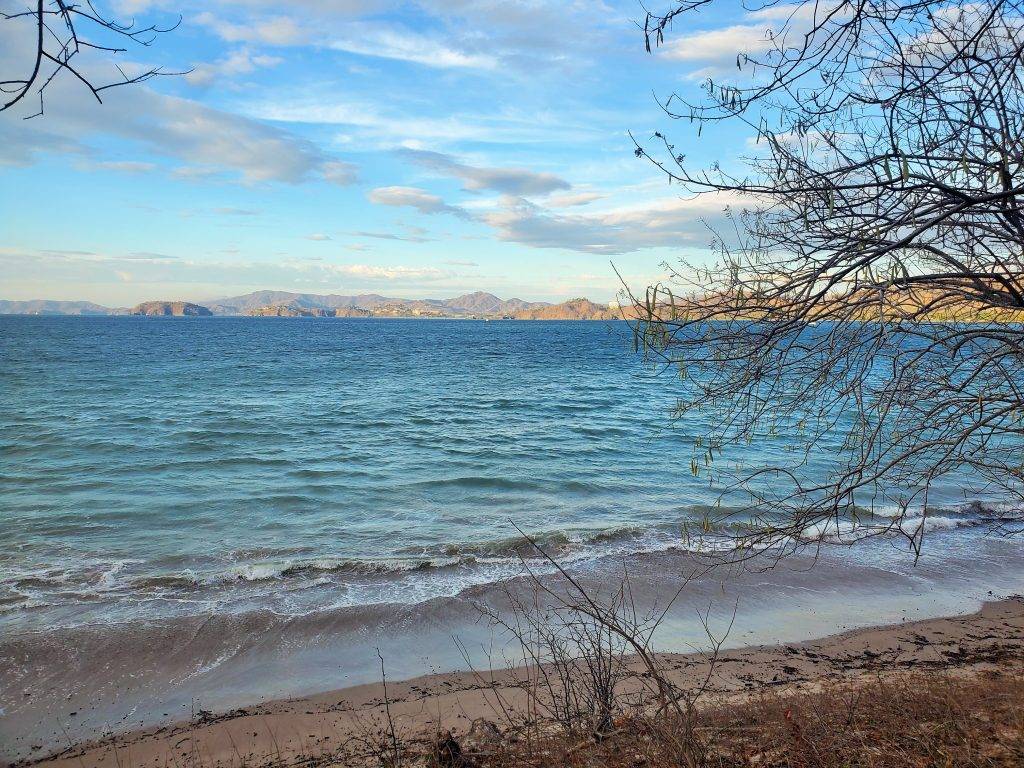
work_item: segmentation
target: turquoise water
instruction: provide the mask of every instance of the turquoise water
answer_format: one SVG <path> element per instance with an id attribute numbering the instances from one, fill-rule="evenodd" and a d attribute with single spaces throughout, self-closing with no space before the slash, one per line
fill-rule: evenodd
<path id="1" fill-rule="evenodd" d="M 523 551 L 511 523 L 531 532 L 567 561 L 664 549 L 681 545 L 681 527 L 715 501 L 719 489 L 690 473 L 693 439 L 704 427 L 696 418 L 674 424 L 667 418 L 675 402 L 674 377 L 645 366 L 631 350 L 630 329 L 623 323 L 343 320 L 83 318 L 1 317 L 0 322 L 0 448 L 4 457 L 0 488 L 0 627 L 30 629 L 266 608 L 284 616 L 375 603 L 411 603 L 448 596 L 519 573 Z M 787 441 L 783 435 L 750 448 L 747 462 L 782 451 Z M 955 483 L 945 489 L 951 505 L 958 501 Z"/>
<path id="2" fill-rule="evenodd" d="M 991 517 L 952 476 L 934 490 L 925 555 L 916 565 L 899 535 L 795 556 L 770 571 L 720 572 L 690 582 L 694 543 L 683 536 L 683 525 L 698 520 L 722 489 L 690 472 L 694 436 L 706 431 L 697 414 L 672 424 L 678 381 L 672 373 L 644 367 L 623 323 L 201 318 L 84 318 L 0 317 L 0 641 L 0 759 L 14 759 L 100 733 L 180 719 L 199 706 L 216 709 L 372 681 L 379 672 L 378 647 L 396 678 L 466 665 L 451 636 L 458 635 L 482 665 L 497 642 L 480 618 L 480 603 L 503 609 L 503 588 L 524 589 L 521 556 L 531 559 L 512 523 L 535 535 L 595 593 L 619 582 L 628 566 L 632 591 L 642 605 L 663 605 L 666 595 L 679 595 L 656 639 L 659 650 L 688 650 L 708 641 L 694 613 L 714 605 L 711 621 L 722 630 L 740 606 L 729 645 L 803 639 L 854 626 L 974 610 L 982 600 L 1024 590 L 1024 539 L 990 536 Z M 793 442 L 778 433 L 726 458 L 751 466 L 785 456 Z M 838 438 L 822 443 L 802 471 L 821 474 L 839 448 Z M 546 565 L 533 559 L 530 564 L 543 579 Z"/>
<path id="3" fill-rule="evenodd" d="M 673 397 L 631 353 L 625 324 L 435 321 L 89 318 L 0 317 L 2 373 L 0 537 L 9 544 L 0 556 L 3 621 L 36 626 L 269 605 L 282 612 L 303 612 L 328 605 L 421 600 L 500 577 L 519 564 L 511 521 L 543 537 L 566 556 L 583 556 L 589 548 L 642 548 L 690 514 L 689 508 L 711 497 L 689 474 L 691 435 L 666 427 Z"/>

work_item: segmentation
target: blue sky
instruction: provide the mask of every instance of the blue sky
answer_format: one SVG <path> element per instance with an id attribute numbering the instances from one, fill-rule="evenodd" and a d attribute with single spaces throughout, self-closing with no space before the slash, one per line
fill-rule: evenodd
<path id="1" fill-rule="evenodd" d="M 528 299 L 559 300 L 580 295 L 608 301 L 620 287 L 611 263 L 635 286 L 655 280 L 662 262 L 701 256 L 710 237 L 701 219 L 719 217 L 724 201 L 691 197 L 634 156 L 627 130 L 643 141 L 661 129 L 695 162 L 733 164 L 750 146 L 738 127 L 697 134 L 688 123 L 668 120 L 654 99 L 674 91 L 693 95 L 704 76 L 734 71 L 737 51 L 758 49 L 778 10 L 750 13 L 717 5 L 673 32 L 666 46 L 654 55 L 644 52 L 639 3 L 572 0 L 426 0 L 399 3 L 386 0 L 208 0 L 118 0 L 103 7 L 118 16 L 165 23 L 181 14 L 182 24 L 147 48 L 134 47 L 121 57 L 127 68 L 157 65 L 192 73 L 109 91 L 102 106 L 66 75 L 50 86 L 44 116 L 22 120 L 35 103 L 0 115 L 0 298 L 85 299 L 116 306 L 152 299 L 209 299 L 261 288 L 439 298 L 477 289 Z M 0 68 L 6 76 L 25 67 L 26 28 L 0 21 Z M 116 77 L 106 57 L 82 55 L 80 63 L 97 80 Z M 0 0 L 4 11 L 22 6 Z"/>

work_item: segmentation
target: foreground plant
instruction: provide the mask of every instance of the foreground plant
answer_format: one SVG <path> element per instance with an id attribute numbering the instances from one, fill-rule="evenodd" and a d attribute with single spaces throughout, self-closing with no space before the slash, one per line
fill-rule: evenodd
<path id="1" fill-rule="evenodd" d="M 559 730 L 551 730 L 529 743 L 506 739 L 489 752 L 463 756 L 460 763 L 439 762 L 429 752 L 422 764 L 440 766 L 457 764 L 482 768 L 510 768 L 514 766 L 592 768 L 695 766 L 704 768 L 912 768 L 916 766 L 951 766 L 979 768 L 1008 768 L 1024 762 L 1024 680 L 1018 667 L 1005 673 L 992 673 L 964 679 L 945 675 L 910 675 L 856 684 L 826 683 L 819 691 L 763 691 L 744 701 L 705 707 L 698 711 L 695 732 L 701 741 L 683 746 L 688 728 L 672 717 L 656 720 L 640 712 L 623 718 L 621 727 L 606 739 L 578 742 Z"/>

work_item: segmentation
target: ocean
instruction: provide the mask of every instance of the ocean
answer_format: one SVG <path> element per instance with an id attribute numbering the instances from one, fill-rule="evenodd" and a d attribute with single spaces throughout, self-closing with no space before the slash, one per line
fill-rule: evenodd
<path id="1" fill-rule="evenodd" d="M 13 546 L 4 551 L 0 625 L 10 630 L 268 607 L 285 614 L 368 603 L 420 601 L 498 579 L 519 568 L 516 524 L 573 557 L 618 546 L 624 550 L 659 546 L 660 526 L 677 527 L 692 506 L 709 502 L 712 495 L 689 475 L 691 435 L 668 424 L 673 395 L 631 352 L 625 324 L 362 320 L 47 318 L 1 318 L 3 374 L 1 538 Z"/>
<path id="2" fill-rule="evenodd" d="M 673 422 L 678 379 L 635 355 L 626 323 L 334 319 L 70 317 L 0 317 L 0 730 L 7 756 L 24 754 L 23 734 L 46 741 L 47 713 L 76 706 L 81 733 L 117 722 L 149 723 L 182 715 L 186 704 L 212 707 L 369 681 L 375 673 L 375 647 L 390 652 L 395 675 L 460 666 L 450 638 L 457 633 L 484 644 L 487 632 L 472 607 L 521 574 L 524 557 L 543 573 L 545 566 L 515 532 L 518 525 L 583 576 L 605 584 L 627 562 L 643 592 L 655 600 L 680 580 L 688 544 L 682 532 L 716 502 L 722 489 L 691 471 L 694 438 L 705 428 L 697 414 Z M 984 599 L 1024 589 L 1024 544 L 988 534 L 989 515 L 952 477 L 935 489 L 924 558 L 916 565 L 899 537 L 817 553 L 817 566 L 795 557 L 795 566 L 696 585 L 660 635 L 664 650 L 684 650 L 701 639 L 687 615 L 717 599 L 726 614 L 741 600 L 734 643 L 798 639 L 852 625 L 970 609 Z M 774 454 L 787 448 L 785 434 L 749 448 Z"/>

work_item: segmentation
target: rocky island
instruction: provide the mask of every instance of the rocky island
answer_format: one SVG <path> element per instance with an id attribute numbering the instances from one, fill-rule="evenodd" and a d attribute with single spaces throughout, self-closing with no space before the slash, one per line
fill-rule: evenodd
<path id="1" fill-rule="evenodd" d="M 130 314 L 138 316 L 213 316 L 212 311 L 207 307 L 189 302 L 179 301 L 151 301 L 140 303 L 131 309 Z"/>

